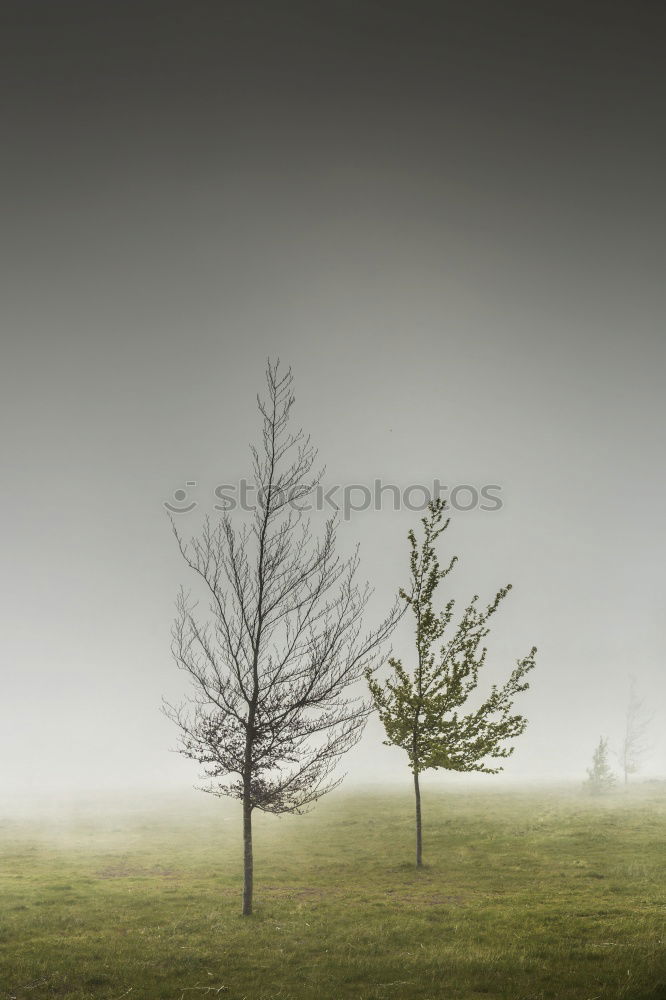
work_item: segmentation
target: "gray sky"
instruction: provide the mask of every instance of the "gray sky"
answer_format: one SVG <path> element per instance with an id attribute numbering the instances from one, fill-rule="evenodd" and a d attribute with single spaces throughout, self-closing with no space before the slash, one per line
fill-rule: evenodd
<path id="1" fill-rule="evenodd" d="M 158 712 L 162 694 L 176 698 L 184 685 L 168 654 L 174 592 L 186 579 L 162 504 L 189 480 L 200 511 L 211 504 L 213 487 L 249 473 L 248 446 L 259 430 L 254 400 L 269 353 L 292 365 L 296 381 L 296 421 L 312 434 L 331 483 L 501 484 L 503 510 L 455 514 L 441 549 L 461 558 L 450 585 L 461 599 L 514 583 L 493 630 L 488 680 L 497 680 L 535 643 L 540 652 L 524 707 L 532 723 L 507 768 L 507 777 L 583 777 L 599 734 L 618 746 L 630 673 L 655 709 L 653 774 L 666 771 L 664 639 L 664 262 L 664 12 L 649 4 L 306 2 L 20 2 L 2 5 L 3 176 L 2 413 L 4 597 L 2 603 L 2 788 L 9 792 L 116 786 L 190 787 L 197 767 L 167 752 L 176 734 Z M 359 512 L 340 528 L 343 548 L 361 541 L 362 573 L 377 587 L 372 611 L 378 616 L 407 576 L 406 532 L 419 515 L 388 510 Z M 399 752 L 384 748 L 375 722 L 346 764 L 354 780 L 409 778 Z M 408 659 L 412 637 L 405 621 L 393 645 Z"/>

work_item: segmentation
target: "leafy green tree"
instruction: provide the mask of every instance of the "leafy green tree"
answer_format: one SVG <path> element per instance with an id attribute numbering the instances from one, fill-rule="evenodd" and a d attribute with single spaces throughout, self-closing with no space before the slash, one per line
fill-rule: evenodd
<path id="1" fill-rule="evenodd" d="M 414 531 L 409 531 L 411 591 L 400 590 L 400 595 L 414 614 L 416 629 L 416 658 L 413 672 L 409 672 L 398 658 L 389 658 L 392 674 L 382 684 L 369 669 L 366 675 L 374 703 L 387 735 L 386 744 L 401 747 L 407 754 L 413 778 L 416 804 L 416 865 L 422 866 L 422 826 L 419 776 L 424 770 L 440 768 L 462 772 L 475 771 L 498 773 L 502 766 L 491 766 L 491 762 L 510 756 L 515 748 L 507 743 L 524 732 L 528 720 L 513 711 L 513 697 L 529 688 L 524 676 L 535 666 L 536 647 L 514 668 L 503 687 L 493 686 L 488 696 L 477 709 L 460 714 L 478 684 L 480 670 L 486 661 L 486 649 L 481 643 L 489 631 L 487 623 L 512 586 L 503 587 L 485 609 L 478 606 L 478 595 L 472 598 L 456 628 L 450 628 L 454 614 L 454 600 L 449 600 L 442 611 L 436 613 L 433 603 L 436 589 L 457 561 L 455 556 L 446 568 L 441 569 L 434 544 L 450 522 L 443 520 L 446 503 L 438 498 L 429 503 L 427 516 L 422 519 L 424 536 L 420 547 Z"/>
<path id="2" fill-rule="evenodd" d="M 588 778 L 583 785 L 589 793 L 595 795 L 600 795 L 610 791 L 617 781 L 611 769 L 608 759 L 608 740 L 601 737 L 593 755 L 592 767 L 587 770 Z"/>

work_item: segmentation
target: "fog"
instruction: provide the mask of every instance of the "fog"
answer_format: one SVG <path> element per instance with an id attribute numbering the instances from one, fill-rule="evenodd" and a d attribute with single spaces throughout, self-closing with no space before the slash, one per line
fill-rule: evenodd
<path id="1" fill-rule="evenodd" d="M 191 583 L 174 541 L 164 505 L 185 489 L 198 508 L 175 516 L 186 535 L 214 505 L 214 488 L 250 475 L 249 447 L 261 431 L 255 401 L 269 354 L 294 368 L 295 420 L 318 446 L 327 484 L 498 485 L 502 509 L 454 511 L 440 551 L 460 559 L 442 597 L 490 599 L 508 581 L 514 587 L 493 621 L 484 686 L 499 680 L 536 644 L 539 658 L 520 706 L 530 723 L 503 775 L 465 777 L 475 786 L 582 781 L 600 735 L 620 749 L 631 675 L 654 714 L 650 751 L 634 782 L 666 773 L 664 642 L 664 393 L 663 60 L 658 41 L 659 10 L 619 8 L 600 19 L 565 4 L 551 17 L 541 5 L 344 3 L 340 4 L 139 3 L 8 4 L 3 8 L 4 156 L 2 425 L 3 497 L 2 705 L 0 794 L 5 805 L 131 792 L 196 796 L 197 766 L 175 754 L 176 732 L 160 712 L 162 695 L 176 701 L 187 689 L 170 656 L 170 628 L 177 587 Z M 355 511 L 339 525 L 342 552 L 361 544 L 361 576 L 375 587 L 367 624 L 380 619 L 409 574 L 406 534 L 421 514 L 385 508 Z M 408 767 L 374 718 L 344 764 L 349 788 L 371 782 L 408 788 Z M 394 651 L 409 665 L 414 636 L 405 618 L 393 638 Z M 463 777 L 442 771 L 426 777 L 426 788 L 458 787 Z"/>

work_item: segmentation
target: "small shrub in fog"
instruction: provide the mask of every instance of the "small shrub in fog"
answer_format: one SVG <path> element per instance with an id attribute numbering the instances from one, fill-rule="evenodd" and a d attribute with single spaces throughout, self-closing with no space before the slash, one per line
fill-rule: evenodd
<path id="1" fill-rule="evenodd" d="M 616 780 L 608 761 L 608 740 L 600 737 L 598 744 L 594 751 L 592 765 L 587 771 L 588 777 L 584 783 L 584 788 L 589 794 L 598 795 L 606 793 L 614 787 Z"/>

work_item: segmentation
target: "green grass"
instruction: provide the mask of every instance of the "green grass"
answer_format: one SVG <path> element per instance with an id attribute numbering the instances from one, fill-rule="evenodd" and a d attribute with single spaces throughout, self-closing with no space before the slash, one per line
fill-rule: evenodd
<path id="1" fill-rule="evenodd" d="M 257 817 L 255 828 L 255 916 L 240 918 L 240 835 L 236 806 L 204 798 L 169 812 L 145 807 L 132 813 L 41 825 L 7 819 L 1 824 L 0 999 L 37 1000 L 45 997 L 165 1000 L 223 997 L 229 1000 L 379 1000 L 436 998 L 502 1000 L 664 1000 L 666 996 L 666 791 L 657 785 L 629 796 L 620 793 L 597 802 L 572 794 L 424 792 L 426 867 L 418 873 L 413 866 L 412 803 L 407 785 L 404 795 L 334 794 L 304 817 Z"/>

